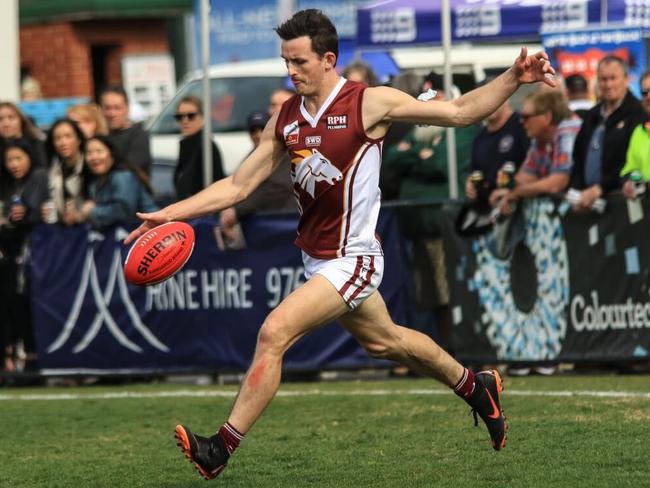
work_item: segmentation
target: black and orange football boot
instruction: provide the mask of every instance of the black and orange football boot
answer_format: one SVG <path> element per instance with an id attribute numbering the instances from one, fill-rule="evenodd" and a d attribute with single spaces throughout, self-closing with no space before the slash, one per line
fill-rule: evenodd
<path id="1" fill-rule="evenodd" d="M 478 417 L 479 415 L 486 425 L 490 436 L 493 448 L 498 451 L 505 447 L 506 441 L 507 424 L 501 404 L 500 394 L 503 390 L 502 381 L 498 370 L 488 370 L 475 373 L 475 389 L 467 401 L 472 408 L 472 412 L 474 417 L 475 426 L 478 426 Z"/>
<path id="2" fill-rule="evenodd" d="M 208 438 L 197 435 L 193 433 L 185 426 L 181 425 L 177 425 L 175 429 L 175 437 L 179 446 L 187 459 L 191 462 L 205 479 L 209 480 L 214 478 L 220 474 L 226 466 L 227 462 L 230 457 L 225 444 L 219 435 L 216 434 Z"/>

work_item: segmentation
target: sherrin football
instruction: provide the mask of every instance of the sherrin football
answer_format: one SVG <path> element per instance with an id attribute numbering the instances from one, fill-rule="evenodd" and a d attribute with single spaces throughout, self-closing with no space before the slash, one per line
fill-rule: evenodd
<path id="1" fill-rule="evenodd" d="M 155 227 L 138 238 L 133 244 L 127 255 L 124 265 L 125 278 L 132 284 L 141 285 L 150 285 L 159 283 L 171 277 L 183 267 L 191 256 L 194 247 L 195 239 L 194 230 L 189 224 L 182 222 L 169 222 Z"/>

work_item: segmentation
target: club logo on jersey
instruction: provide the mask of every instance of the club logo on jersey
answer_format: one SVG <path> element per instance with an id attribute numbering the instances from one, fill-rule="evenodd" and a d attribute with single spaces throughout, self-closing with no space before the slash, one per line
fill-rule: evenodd
<path id="1" fill-rule="evenodd" d="M 321 136 L 316 135 L 318 136 L 307 136 L 305 139 L 305 144 L 306 146 L 311 147 L 320 146 L 321 142 Z"/>
<path id="2" fill-rule="evenodd" d="M 295 157 L 291 159 L 295 167 L 295 173 L 294 182 L 298 183 L 302 188 L 314 198 L 315 196 L 315 187 L 317 182 L 324 181 L 331 185 L 335 184 L 343 179 L 341 171 L 328 160 L 325 156 L 315 149 L 310 150 L 300 150 L 293 153 Z"/>
<path id="3" fill-rule="evenodd" d="M 298 121 L 293 121 L 293 122 L 285 126 L 283 130 L 283 133 L 286 145 L 297 144 L 299 141 L 299 126 Z"/>
<path id="4" fill-rule="evenodd" d="M 347 115 L 335 115 L 327 117 L 327 130 L 339 129 L 343 129 L 347 128 Z"/>

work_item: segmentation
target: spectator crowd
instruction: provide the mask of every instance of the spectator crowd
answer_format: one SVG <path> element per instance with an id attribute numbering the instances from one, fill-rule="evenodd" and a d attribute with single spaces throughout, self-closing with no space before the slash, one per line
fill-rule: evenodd
<path id="1" fill-rule="evenodd" d="M 148 133 L 140 123 L 130 122 L 128 94 L 120 87 L 108 87 L 101 92 L 98 104 L 74 105 L 43 134 L 15 103 L 0 101 L 0 371 L 16 371 L 18 359 L 25 369 L 38 367 L 30 308 L 30 232 L 40 222 L 67 226 L 85 223 L 99 230 L 134 218 L 136 211 L 151 211 L 157 208 L 150 182 L 152 162 Z M 479 125 L 455 130 L 458 184 L 464 191 L 468 207 L 492 222 L 516 215 L 518 202 L 526 198 L 567 193 L 575 212 L 602 211 L 603 197 L 620 190 L 629 199 L 637 198 L 639 184 L 650 181 L 650 71 L 640 78 L 642 101 L 631 94 L 627 62 L 610 54 L 599 62 L 593 90 L 580 74 L 569 75 L 557 89 L 543 85 L 527 95 L 519 112 L 507 101 Z M 384 161 L 379 181 L 385 200 L 429 201 L 449 196 L 448 137 L 445 128 L 397 123 L 390 130 L 383 145 Z M 423 205 L 397 213 L 413 265 L 415 326 L 435 335 L 444 345 L 447 340 L 449 301 L 437 207 Z M 204 188 L 202 130 L 205 123 L 202 100 L 189 95 L 178 102 L 175 116 L 182 137 L 173 183 L 179 200 Z M 246 202 L 220 212 L 221 239 L 227 249 L 241 245 L 241 222 L 259 210 L 296 210 L 289 170 L 289 158 Z M 407 70 L 394 77 L 389 84 L 415 97 L 429 89 L 434 101 L 460 97 L 457 87 L 446 92 L 441 75 L 432 72 L 425 76 Z M 267 108 L 249 114 L 247 126 L 254 148 L 268 120 L 294 93 L 289 90 L 275 90 Z M 342 76 L 374 87 L 380 83 L 370 67 L 357 60 L 346 67 Z M 211 151 L 213 181 L 225 177 L 219 149 L 213 141 Z M 435 322 L 437 330 L 427 330 Z"/>

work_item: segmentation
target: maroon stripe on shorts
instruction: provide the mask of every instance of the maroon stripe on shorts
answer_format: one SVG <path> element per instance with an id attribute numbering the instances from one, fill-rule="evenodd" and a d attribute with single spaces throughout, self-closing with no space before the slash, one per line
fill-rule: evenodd
<path id="1" fill-rule="evenodd" d="M 356 289 L 349 299 L 348 303 L 352 302 L 366 287 L 370 284 L 372 276 L 375 272 L 374 261 L 374 256 L 370 256 L 370 266 L 368 271 L 360 286 Z"/>
<path id="2" fill-rule="evenodd" d="M 354 184 L 358 168 L 369 149 L 373 146 L 369 144 L 363 151 L 361 155 L 358 159 L 351 176 L 350 179 L 348 199 L 348 204 L 346 220 L 344 224 L 345 225 L 344 240 L 341 249 L 341 256 L 346 256 L 346 250 L 351 223 L 353 204 L 353 198 Z"/>
<path id="3" fill-rule="evenodd" d="M 344 300 L 349 303 L 345 298 L 345 294 L 353 283 L 359 278 L 360 272 L 362 266 L 363 260 L 363 256 L 357 256 L 357 262 L 354 273 L 341 289 L 338 290 L 339 293 Z"/>

